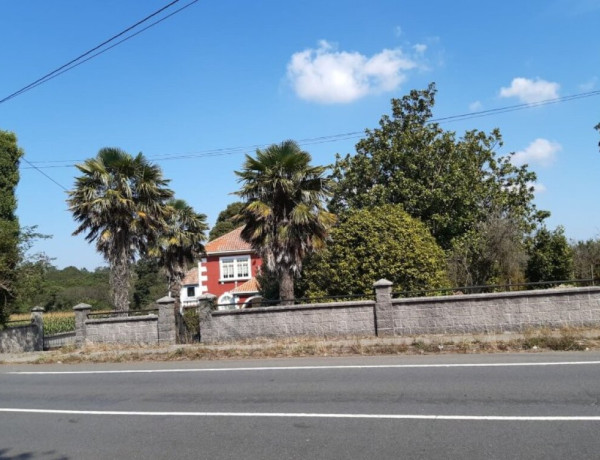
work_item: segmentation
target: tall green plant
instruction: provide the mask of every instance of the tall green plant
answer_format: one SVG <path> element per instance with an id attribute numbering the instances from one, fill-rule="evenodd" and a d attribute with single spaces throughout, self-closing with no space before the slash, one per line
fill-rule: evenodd
<path id="1" fill-rule="evenodd" d="M 130 276 L 131 264 L 137 254 L 146 252 L 156 241 L 166 226 L 170 211 L 165 202 L 174 194 L 167 186 L 169 181 L 164 179 L 160 167 L 149 162 L 141 153 L 134 157 L 117 148 L 102 148 L 96 156 L 76 166 L 82 175 L 76 178 L 75 188 L 69 192 L 68 204 L 75 219 L 79 225 L 73 235 L 84 233 L 87 241 L 95 242 L 97 250 L 104 256 L 110 267 L 110 282 L 114 307 L 118 310 L 128 310 L 129 306 Z"/>
<path id="2" fill-rule="evenodd" d="M 312 166 L 310 154 L 300 149 L 296 142 L 289 140 L 278 144 L 274 144 L 263 150 L 257 149 L 255 158 L 247 155 L 242 171 L 236 171 L 242 186 L 236 194 L 245 200 L 245 205 L 240 214 L 240 219 L 245 225 L 242 231 L 242 236 L 262 257 L 268 269 L 277 273 L 280 289 L 280 299 L 285 302 L 292 301 L 294 294 L 294 276 L 300 274 L 303 259 L 306 255 L 323 247 L 330 228 L 336 217 L 324 209 L 324 201 L 330 194 L 330 181 L 324 177 L 326 168 L 321 166 Z"/>
<path id="3" fill-rule="evenodd" d="M 15 270 L 20 259 L 19 248 L 19 222 L 16 214 L 17 202 L 15 192 L 19 179 L 19 167 L 20 159 L 24 153 L 18 146 L 15 134 L 0 130 L 0 324 L 5 322 L 9 313 L 9 309 L 16 296 L 15 290 L 16 274 Z"/>
<path id="4" fill-rule="evenodd" d="M 527 279 L 531 282 L 570 280 L 573 276 L 573 250 L 569 245 L 564 233 L 564 228 L 559 226 L 553 232 L 543 227 L 534 235 L 530 249 L 526 272 Z"/>
<path id="5" fill-rule="evenodd" d="M 175 300 L 175 306 L 179 307 L 181 285 L 188 264 L 192 262 L 204 252 L 203 242 L 205 241 L 208 228 L 205 215 L 195 212 L 193 208 L 181 199 L 168 201 L 168 214 L 165 227 L 151 253 L 158 257 L 159 264 L 165 268 L 169 277 L 169 290 L 171 295 Z"/>
<path id="6" fill-rule="evenodd" d="M 304 268 L 301 283 L 305 295 L 310 297 L 356 295 L 373 293 L 373 283 L 382 278 L 388 279 L 394 283 L 397 290 L 422 290 L 435 288 L 448 287 L 446 272 L 445 254 L 422 222 L 411 217 L 397 205 L 386 205 L 368 209 L 352 210 L 340 216 L 340 222 L 332 229 L 330 242 L 325 250 L 309 259 Z"/>
<path id="7" fill-rule="evenodd" d="M 503 144 L 500 132 L 495 130 L 488 134 L 477 130 L 466 131 L 459 139 L 455 132 L 442 129 L 438 123 L 432 120 L 432 112 L 435 102 L 436 88 L 432 83 L 426 90 L 414 90 L 400 99 L 392 99 L 392 116 L 382 115 L 378 128 L 366 131 L 366 137 L 357 143 L 355 156 L 338 157 L 334 168 L 335 192 L 331 206 L 334 212 L 348 209 L 365 208 L 386 204 L 400 204 L 408 214 L 424 221 L 442 248 L 449 249 L 454 239 L 472 230 L 491 213 L 519 221 L 527 233 L 549 214 L 538 211 L 533 202 L 533 184 L 537 176 L 525 166 L 517 167 L 511 161 L 511 156 L 497 156 L 496 149 Z"/>
<path id="8" fill-rule="evenodd" d="M 220 212 L 214 227 L 211 228 L 208 239 L 211 241 L 235 229 L 239 226 L 239 222 L 236 221 L 236 217 L 244 207 L 244 203 L 240 202 L 234 202 L 227 205 L 226 209 Z"/>

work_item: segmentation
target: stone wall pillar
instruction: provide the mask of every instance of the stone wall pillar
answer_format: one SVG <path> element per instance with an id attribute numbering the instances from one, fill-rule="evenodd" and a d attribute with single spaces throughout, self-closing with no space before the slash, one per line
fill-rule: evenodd
<path id="1" fill-rule="evenodd" d="M 392 307 L 392 293 L 393 283 L 385 279 L 379 279 L 373 286 L 375 290 L 376 298 L 375 314 L 376 328 L 376 332 L 377 336 L 381 336 L 394 335 L 394 329 Z"/>
<path id="2" fill-rule="evenodd" d="M 156 301 L 159 309 L 158 322 L 158 336 L 159 344 L 176 344 L 176 324 L 174 307 L 175 299 L 168 296 L 166 296 Z"/>
<path id="3" fill-rule="evenodd" d="M 85 344 L 87 334 L 86 331 L 86 325 L 85 323 L 92 308 L 89 304 L 81 303 L 73 307 L 75 314 L 75 344 L 78 346 Z"/>
<path id="4" fill-rule="evenodd" d="M 198 298 L 199 303 L 197 309 L 197 313 L 199 321 L 200 337 L 200 341 L 204 343 L 209 343 L 214 340 L 212 336 L 212 312 L 215 307 L 217 299 L 217 296 L 212 294 L 204 294 Z"/>
<path id="5" fill-rule="evenodd" d="M 43 316 L 44 308 L 37 306 L 31 310 L 32 323 L 37 326 L 37 330 L 34 345 L 34 351 L 43 351 L 44 345 L 44 335 Z"/>

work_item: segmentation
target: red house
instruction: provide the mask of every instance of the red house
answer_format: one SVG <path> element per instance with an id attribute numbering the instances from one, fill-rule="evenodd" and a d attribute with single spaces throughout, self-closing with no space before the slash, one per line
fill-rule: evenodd
<path id="1" fill-rule="evenodd" d="M 198 262 L 198 266 L 190 270 L 184 278 L 181 293 L 182 305 L 196 304 L 198 297 L 204 294 L 212 294 L 217 296 L 218 309 L 228 309 L 245 308 L 249 306 L 252 300 L 259 299 L 257 282 L 255 278 L 262 263 L 261 259 L 251 247 L 241 237 L 242 226 L 209 242 L 205 246 L 205 256 Z"/>

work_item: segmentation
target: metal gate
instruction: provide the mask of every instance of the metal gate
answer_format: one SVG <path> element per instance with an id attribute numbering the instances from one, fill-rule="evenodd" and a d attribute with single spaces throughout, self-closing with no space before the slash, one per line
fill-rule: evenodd
<path id="1" fill-rule="evenodd" d="M 75 331 L 72 331 L 59 334 L 49 335 L 50 336 L 44 335 L 44 343 L 43 347 L 45 351 L 46 350 L 54 349 L 73 344 L 75 343 Z"/>

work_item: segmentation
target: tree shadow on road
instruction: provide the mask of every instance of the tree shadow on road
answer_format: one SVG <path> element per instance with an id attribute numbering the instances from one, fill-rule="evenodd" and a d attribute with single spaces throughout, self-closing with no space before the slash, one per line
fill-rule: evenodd
<path id="1" fill-rule="evenodd" d="M 69 460 L 69 457 L 62 455 L 57 455 L 56 451 L 52 450 L 43 452 L 32 452 L 10 453 L 14 449 L 6 448 L 2 448 L 0 451 L 0 460 L 25 460 L 36 459 L 61 460 Z"/>

